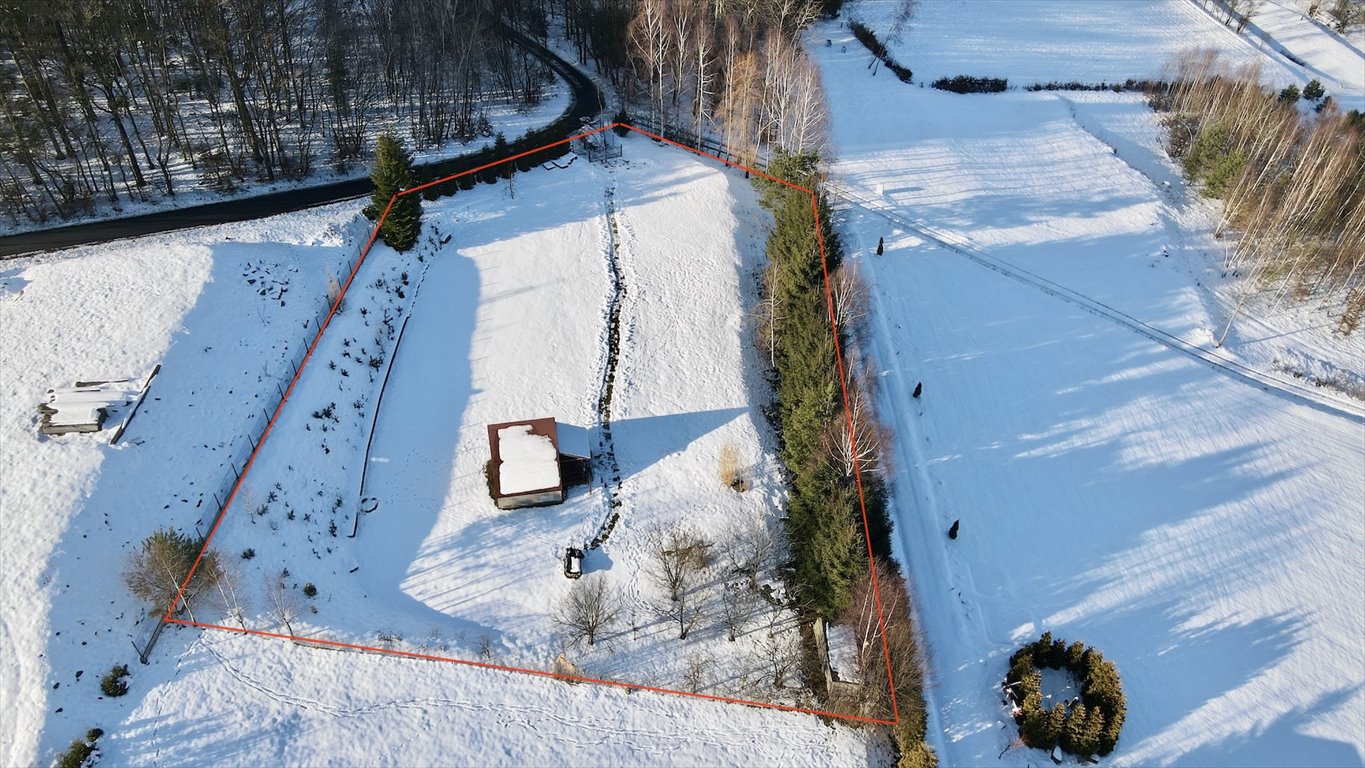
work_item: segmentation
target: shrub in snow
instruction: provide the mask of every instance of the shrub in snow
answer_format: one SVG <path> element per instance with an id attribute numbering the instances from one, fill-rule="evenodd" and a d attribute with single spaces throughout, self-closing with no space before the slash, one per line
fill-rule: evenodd
<path id="1" fill-rule="evenodd" d="M 1095 754 L 1107 755 L 1114 749 L 1126 715 L 1126 703 L 1116 666 L 1104 659 L 1100 652 L 1079 642 L 1069 645 L 1045 631 L 1038 641 L 1024 646 L 1012 655 L 1004 687 L 1016 704 L 1014 716 L 1019 726 L 1021 739 L 1031 747 L 1048 750 L 1057 745 L 1067 752 L 1083 757 Z M 1058 702 L 1050 709 L 1043 708 L 1041 668 L 1066 669 L 1080 686 L 1079 701 L 1071 705 Z"/>
<path id="2" fill-rule="evenodd" d="M 902 65 L 893 58 L 883 43 L 879 41 L 872 31 L 857 21 L 850 21 L 849 27 L 856 39 L 878 58 L 890 70 L 903 82 L 908 83 L 912 82 L 912 73 L 910 69 Z"/>
<path id="3" fill-rule="evenodd" d="M 95 742 L 103 735 L 102 729 L 92 728 L 87 733 L 85 738 L 73 740 L 67 750 L 58 756 L 53 765 L 57 768 L 89 768 L 97 762 L 100 754 Z"/>
<path id="4" fill-rule="evenodd" d="M 304 584 L 303 591 L 304 595 L 310 598 L 317 596 L 318 591 L 315 585 L 310 582 Z"/>
<path id="5" fill-rule="evenodd" d="M 1302 90 L 1302 97 L 1310 101 L 1316 101 L 1325 95 L 1325 89 L 1320 80 L 1315 78 L 1308 83 Z"/>
<path id="6" fill-rule="evenodd" d="M 109 672 L 101 679 L 100 688 L 103 694 L 110 697 L 119 697 L 125 695 L 128 691 L 128 686 L 124 679 L 130 674 L 127 665 L 119 664 L 113 666 Z"/>
<path id="7" fill-rule="evenodd" d="M 1292 104 L 1297 102 L 1300 98 L 1300 91 L 1296 85 L 1291 84 L 1280 91 L 1278 98 L 1281 102 Z"/>
<path id="8" fill-rule="evenodd" d="M 741 493 L 748 490 L 748 481 L 744 476 L 741 468 L 737 449 L 731 444 L 726 443 L 721 449 L 719 457 L 719 474 L 722 483 L 733 490 Z"/>

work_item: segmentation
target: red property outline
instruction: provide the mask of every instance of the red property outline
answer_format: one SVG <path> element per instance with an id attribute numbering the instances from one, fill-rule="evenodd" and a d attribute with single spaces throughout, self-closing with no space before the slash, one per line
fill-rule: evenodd
<path id="1" fill-rule="evenodd" d="M 854 456 L 858 454 L 849 402 L 845 369 L 834 307 L 817 197 L 814 191 L 741 164 L 707 153 L 624 123 L 615 122 L 610 124 L 464 171 L 404 190 L 392 196 L 308 349 L 219 512 L 194 563 L 162 619 L 167 623 L 280 639 L 330 648 L 366 651 L 400 657 L 454 663 L 474 667 L 668 694 L 885 725 L 896 725 L 899 721 L 899 712 L 878 584 L 873 567 L 873 556 L 860 466 L 854 462 L 854 472 L 863 524 L 873 590 L 887 671 L 893 718 L 889 720 L 616 681 L 370 646 L 185 620 L 174 617 L 186 589 L 218 529 L 314 352 L 378 236 L 383 223 L 398 198 L 601 132 L 620 127 L 805 193 L 810 197 L 825 286 L 827 310 L 831 325 L 848 435 Z"/>

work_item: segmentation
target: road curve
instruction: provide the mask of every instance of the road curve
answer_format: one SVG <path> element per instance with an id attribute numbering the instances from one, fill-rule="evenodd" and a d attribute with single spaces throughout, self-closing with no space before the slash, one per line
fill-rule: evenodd
<path id="1" fill-rule="evenodd" d="M 369 178 L 356 179 L 121 218 L 70 225 L 0 237 L 0 260 L 33 252 L 53 250 L 194 227 L 255 219 L 368 195 L 372 188 Z M 532 38 L 503 25 L 503 31 L 513 41 L 541 59 L 569 85 L 571 94 L 570 106 L 559 118 L 544 129 L 531 131 L 528 136 L 537 146 L 578 133 L 583 129 L 584 119 L 596 117 L 604 105 L 600 92 L 586 75 Z M 467 170 L 487 161 L 487 157 L 471 152 L 458 157 L 415 166 L 416 179 L 433 179 Z M 513 152 L 534 147 L 521 145 L 524 140 L 510 143 Z"/>

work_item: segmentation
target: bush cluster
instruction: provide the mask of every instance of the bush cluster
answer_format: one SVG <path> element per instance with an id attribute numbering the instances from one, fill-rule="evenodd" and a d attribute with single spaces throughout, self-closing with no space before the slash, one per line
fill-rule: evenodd
<path id="1" fill-rule="evenodd" d="M 961 94 L 974 93 L 992 93 L 1005 91 L 1008 87 L 1008 82 L 1006 78 L 979 77 L 963 75 L 959 75 L 951 78 L 945 77 L 937 79 L 932 84 L 932 88 Z"/>
<path id="2" fill-rule="evenodd" d="M 1067 752 L 1083 757 L 1109 754 L 1115 748 L 1126 714 L 1126 702 L 1116 667 L 1097 650 L 1078 642 L 1069 644 L 1045 631 L 1039 640 L 1022 647 L 1011 656 L 1006 685 L 1014 690 L 1018 708 L 1015 717 L 1022 739 L 1031 747 L 1048 750 L 1057 745 Z M 1065 669 L 1080 683 L 1080 701 L 1073 706 L 1058 701 L 1049 709 L 1043 709 L 1040 668 Z"/>
<path id="3" fill-rule="evenodd" d="M 1086 83 L 1078 81 L 1051 81 L 1044 83 L 1034 83 L 1026 86 L 1025 90 L 1033 92 L 1040 91 L 1100 91 L 1127 92 L 1150 92 L 1164 88 L 1166 84 L 1159 81 L 1129 78 L 1121 83 L 1110 83 L 1103 81 L 1096 83 Z"/>
<path id="4" fill-rule="evenodd" d="M 848 26 L 857 40 L 874 55 L 903 82 L 912 83 L 912 71 L 895 60 L 882 42 L 877 39 L 876 34 L 859 22 L 851 21 Z"/>

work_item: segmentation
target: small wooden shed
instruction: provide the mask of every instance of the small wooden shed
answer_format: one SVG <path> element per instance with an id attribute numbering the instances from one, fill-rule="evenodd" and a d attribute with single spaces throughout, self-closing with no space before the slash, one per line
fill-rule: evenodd
<path id="1" fill-rule="evenodd" d="M 817 654 L 822 664 L 827 689 L 832 697 L 857 696 L 863 687 L 858 670 L 858 649 L 856 639 L 851 628 L 839 625 L 830 625 L 816 617 L 813 628 L 816 644 Z"/>

